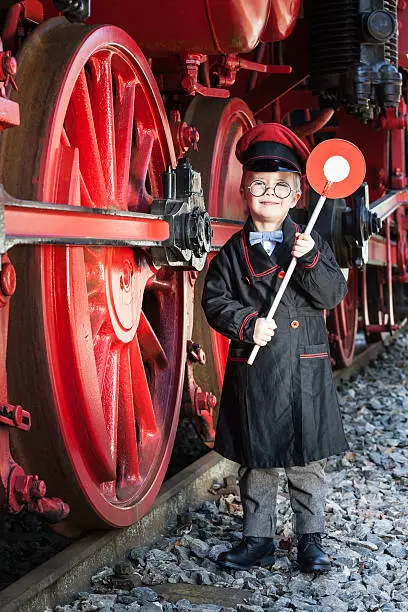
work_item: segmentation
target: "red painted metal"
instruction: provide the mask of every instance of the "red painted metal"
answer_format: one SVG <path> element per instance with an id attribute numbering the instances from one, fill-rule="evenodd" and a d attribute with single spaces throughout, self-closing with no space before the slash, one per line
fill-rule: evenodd
<path id="1" fill-rule="evenodd" d="M 111 23 L 125 29 L 140 45 L 147 54 L 164 55 L 171 53 L 197 52 L 202 53 L 243 53 L 251 50 L 257 45 L 269 19 L 272 30 L 274 23 L 285 29 L 285 20 L 295 18 L 294 11 L 285 11 L 286 0 L 253 0 L 249 3 L 245 0 L 180 0 L 176 3 L 159 0 L 152 0 L 147 4 L 141 0 L 123 0 L 118 11 L 111 3 L 101 2 L 92 3 L 91 23 Z M 57 14 L 50 0 L 45 0 L 44 4 L 46 17 Z"/>
<path id="2" fill-rule="evenodd" d="M 347 282 L 348 288 L 348 293 L 339 306 L 338 306 L 328 314 L 326 322 L 331 346 L 331 353 L 338 365 L 350 366 L 354 357 L 355 343 L 358 321 L 359 291 L 359 271 L 352 268 L 348 271 L 348 278 Z"/>
<path id="3" fill-rule="evenodd" d="M 230 96 L 228 89 L 214 88 L 203 86 L 198 82 L 198 71 L 200 64 L 208 62 L 207 56 L 199 53 L 187 53 L 183 59 L 184 75 L 181 81 L 181 85 L 188 95 L 192 95 L 199 94 L 206 97 L 227 98 Z"/>
<path id="4" fill-rule="evenodd" d="M 31 425 L 31 418 L 30 413 L 21 407 L 7 403 L 6 354 L 10 299 L 16 289 L 16 277 L 15 270 L 7 255 L 2 256 L 2 268 L 0 274 L 0 514 L 11 513 L 18 513 L 24 508 L 31 512 L 43 515 L 50 521 L 60 521 L 68 516 L 69 508 L 60 498 L 46 498 L 46 484 L 36 475 L 26 475 L 24 471 L 13 458 L 10 451 L 9 432 L 13 430 L 28 432 Z"/>
<path id="5" fill-rule="evenodd" d="M 399 277 L 399 283 L 408 283 L 408 205 L 399 207 L 395 215 L 396 218 L 397 234 L 397 254 Z"/>
<path id="6" fill-rule="evenodd" d="M 188 357 L 186 367 L 186 374 L 185 387 L 188 393 L 184 394 L 183 407 L 183 414 L 190 418 L 204 443 L 212 447 L 215 438 L 214 419 L 214 409 L 217 403 L 217 398 L 213 393 L 202 390 L 195 380 L 195 368 L 206 365 L 207 361 L 206 354 L 199 344 L 188 340 L 187 347 L 187 353 Z"/>
<path id="7" fill-rule="evenodd" d="M 228 239 L 235 233 L 241 229 L 243 225 L 243 222 L 239 223 L 240 222 L 226 222 L 219 219 L 213 218 L 211 224 L 213 234 L 212 241 L 212 249 L 217 250 L 223 246 Z"/>
<path id="8" fill-rule="evenodd" d="M 177 159 L 183 156 L 191 147 L 195 150 L 197 150 L 199 138 L 199 132 L 194 126 L 188 126 L 186 122 L 181 120 L 180 112 L 175 110 L 170 112 L 170 128 L 173 140 L 173 142 Z"/>
<path id="9" fill-rule="evenodd" d="M 24 431 L 28 431 L 31 426 L 31 420 L 30 413 L 26 411 L 20 406 L 15 406 L 5 403 L 0 405 L 0 424 L 5 425 L 11 427 L 15 426 Z"/>
<path id="10" fill-rule="evenodd" d="M 15 102 L 2 97 L 0 97 L 0 130 L 6 128 L 18 126 L 20 123 L 20 112 L 19 105 Z"/>
<path id="11" fill-rule="evenodd" d="M 406 0 L 399 0 L 398 5 L 398 27 L 399 31 L 398 46 L 398 62 L 400 66 L 404 68 L 408 68 L 408 12 L 407 8 L 408 8 Z"/>
<path id="12" fill-rule="evenodd" d="M 164 476 L 175 435 L 182 388 L 187 330 L 184 314 L 188 290 L 185 274 L 166 269 L 155 271 L 143 250 L 78 247 L 42 247 L 20 250 L 22 291 L 16 300 L 26 311 L 28 299 L 33 316 L 25 331 L 11 321 L 12 347 L 35 340 L 38 350 L 28 356 L 22 369 L 18 355 L 10 357 L 11 396 L 23 397 L 24 406 L 40 403 L 33 416 L 35 430 L 29 451 L 23 443 L 18 446 L 27 463 L 35 461 L 54 490 L 61 490 L 74 507 L 67 529 L 108 524 L 117 526 L 129 524 L 145 513 L 153 501 Z M 19 134 L 21 141 L 9 140 L 8 155 L 26 156 L 21 168 L 32 168 L 36 147 L 29 145 L 28 134 L 42 145 L 35 190 L 36 199 L 94 207 L 145 210 L 152 195 L 161 196 L 161 173 L 175 161 L 170 132 L 158 90 L 147 63 L 137 46 L 125 33 L 111 26 L 83 30 L 60 19 L 39 27 L 36 36 L 21 55 L 19 75 L 24 82 L 36 66 L 38 80 L 25 89 L 25 108 L 30 109 Z M 32 178 L 24 184 L 15 169 L 7 175 L 12 192 L 14 180 L 25 197 L 33 196 Z M 48 452 L 44 458 L 44 421 L 52 437 L 47 442 Z M 30 370 L 37 372 L 35 381 L 28 380 Z M 65 460 L 52 461 L 53 452 Z M 41 108 L 42 116 L 38 118 L 35 109 Z"/>
<path id="13" fill-rule="evenodd" d="M 261 36 L 261 40 L 266 41 L 278 41 L 286 39 L 292 32 L 295 26 L 301 4 L 301 0 L 288 0 L 284 1 L 271 3 L 271 9 L 266 27 Z"/>
<path id="14" fill-rule="evenodd" d="M 330 120 L 334 114 L 334 109 L 323 109 L 313 120 L 309 120 L 301 126 L 294 129 L 295 133 L 301 138 L 312 135 L 319 131 L 323 129 Z"/>
<path id="15" fill-rule="evenodd" d="M 384 220 L 397 210 L 402 206 L 403 209 L 408 203 L 408 190 L 404 189 L 399 191 L 391 192 L 376 201 L 376 204 L 371 207 L 371 210 L 376 212 L 376 213 L 380 219 Z"/>
<path id="16" fill-rule="evenodd" d="M 387 283 L 387 271 L 383 268 L 375 268 L 371 266 L 366 266 L 361 273 L 361 285 L 362 307 L 363 328 L 367 342 L 376 342 L 384 339 L 386 335 L 400 328 L 400 325 L 391 322 L 391 318 L 388 311 L 388 306 L 385 299 L 385 287 Z"/>
<path id="17" fill-rule="evenodd" d="M 64 239 L 68 242 L 89 237 L 95 240 L 125 240 L 163 241 L 169 238 L 169 226 L 167 222 L 157 218 L 153 214 L 150 219 L 147 215 L 143 218 L 139 217 L 133 219 L 124 215 L 116 217 L 112 215 L 98 216 L 81 212 L 42 208 L 33 208 L 28 205 L 15 207 L 6 204 L 4 209 L 5 221 L 5 231 L 6 235 L 23 239 L 32 236 L 42 236 L 45 242 L 49 239 L 55 240 Z M 69 193 L 67 193 L 67 202 L 72 201 Z M 0 192 L 0 203 L 2 197 Z"/>
<path id="18" fill-rule="evenodd" d="M 227 102 L 214 100 L 197 99 L 190 105 L 185 118 L 187 122 L 197 126 L 200 132 L 206 134 L 207 138 L 201 141 L 199 150 L 190 156 L 193 165 L 202 172 L 202 180 L 209 216 L 236 221 L 232 224 L 216 221 L 212 222 L 213 236 L 213 244 L 219 245 L 224 244 L 225 240 L 238 230 L 246 216 L 246 211 L 239 191 L 242 174 L 242 167 L 235 157 L 235 146 L 241 135 L 255 124 L 251 111 L 242 100 L 234 99 Z M 211 366 L 215 371 L 215 375 L 210 375 L 212 389 L 216 389 L 218 394 L 223 379 L 228 350 L 229 342 L 226 338 L 209 328 L 204 319 L 201 308 L 197 308 L 195 314 L 194 338 L 199 340 L 200 344 L 204 346 L 206 354 L 213 357 Z M 211 343 L 207 342 L 210 330 Z"/>
<path id="19" fill-rule="evenodd" d="M 178 157 L 197 143 L 197 127 L 201 136 L 199 151 L 189 151 L 195 169 L 200 169 L 214 233 L 213 246 L 217 249 L 241 226 L 246 214 L 239 196 L 241 168 L 234 156 L 235 141 L 257 121 L 285 121 L 313 146 L 323 137 L 336 136 L 353 142 L 364 152 L 371 203 L 380 199 L 390 190 L 407 187 L 405 134 L 408 113 L 403 100 L 398 110 L 386 109 L 384 116 L 365 124 L 340 109 L 327 127 L 333 110 L 319 108 L 318 100 L 309 89 L 308 16 L 299 20 L 300 0 L 181 0 L 177 2 L 126 0 L 119 5 L 101 0 L 93 3 L 91 21 L 122 26 L 145 50 L 150 66 L 129 37 L 111 27 L 94 30 L 49 20 L 27 42 L 34 56 L 16 76 L 25 113 L 21 135 L 8 135 L 2 149 L 2 175 L 11 194 L 22 198 L 148 213 L 153 197 L 161 194 L 160 172 L 175 161 L 171 137 Z M 56 490 L 64 477 L 63 495 L 75 501 L 74 519 L 81 527 L 130 523 L 148 508 L 159 487 L 173 440 L 184 369 L 186 338 L 198 340 L 207 356 L 207 365 L 186 366 L 192 414 L 199 418 L 209 442 L 214 436 L 215 402 L 223 376 L 229 341 L 214 332 L 209 333 L 198 302 L 204 276 L 154 269 L 148 253 L 139 248 L 44 247 L 36 249 L 20 248 L 15 252 L 19 276 L 10 350 L 12 389 L 5 419 L 21 419 L 13 405 L 35 401 L 33 442 L 16 440 L 16 447 L 29 465 L 43 466 L 46 473 L 54 456 L 60 466 L 47 485 Z M 408 240 L 406 191 L 399 191 L 378 204 L 379 215 L 387 221 L 383 234 L 368 241 L 369 263 L 361 281 L 365 331 L 369 340 L 393 329 L 392 281 L 407 282 Z M 136 227 L 93 219 L 92 226 L 75 213 L 33 213 L 37 232 L 67 236 L 67 227 L 76 235 L 98 232 L 105 235 L 160 235 L 154 220 L 138 221 Z M 337 362 L 349 364 L 353 357 L 361 274 L 352 268 L 349 273 L 349 295 L 327 318 Z M 28 0 L 9 9 L 3 34 L 9 51 L 15 52 L 21 40 L 20 11 L 25 23 L 43 20 L 37 0 Z M 405 1 L 399 2 L 400 64 L 408 68 L 408 12 Z M 17 106 L 3 97 L 0 101 L 0 127 L 18 124 Z M 10 268 L 5 267 L 0 301 L 13 293 L 15 280 Z M 162 90 L 171 119 L 170 130 L 151 68 Z M 22 500 L 33 483 L 19 479 L 16 491 Z M 6 206 L 6 229 L 22 215 Z M 43 0 L 46 17 L 56 14 L 51 0 Z M 50 435 L 44 453 L 44 422 Z M 189 100 L 185 93 L 197 97 L 182 117 Z M 22 346 L 28 361 L 18 366 Z M 192 287 L 197 284 L 193 317 Z M 217 69 L 220 87 L 213 86 Z M 6 64 L 2 81 L 10 77 Z M 236 55 L 255 50 L 247 58 Z"/>
<path id="20" fill-rule="evenodd" d="M 218 78 L 218 83 L 220 87 L 230 87 L 235 83 L 237 72 L 242 69 L 250 70 L 257 73 L 274 74 L 290 74 L 292 71 L 292 67 L 287 65 L 268 65 L 257 62 L 250 61 L 237 56 L 236 54 L 230 54 L 222 58 L 219 71 L 214 73 Z"/>
<path id="21" fill-rule="evenodd" d="M 368 245 L 368 263 L 372 265 L 382 266 L 386 266 L 387 254 L 387 243 L 385 238 L 381 236 L 375 236 L 370 239 Z M 395 266 L 397 265 L 397 247 L 395 243 L 391 243 L 390 247 L 391 249 L 391 255 L 392 261 Z"/>
<path id="22" fill-rule="evenodd" d="M 0 38 L 0 131 L 6 128 L 18 126 L 20 122 L 19 105 L 15 102 L 8 99 L 7 94 L 7 87 L 10 83 L 15 90 L 17 87 L 14 78 L 17 71 L 17 63 L 10 50 L 3 51 L 3 42 Z M 10 7 L 9 12 L 15 9 L 15 7 Z"/>
<path id="23" fill-rule="evenodd" d="M 11 51 L 2 51 L 0 54 L 0 80 L 6 88 L 10 81 L 15 89 L 16 87 L 14 77 L 17 71 L 17 63 L 16 59 L 12 56 Z"/>

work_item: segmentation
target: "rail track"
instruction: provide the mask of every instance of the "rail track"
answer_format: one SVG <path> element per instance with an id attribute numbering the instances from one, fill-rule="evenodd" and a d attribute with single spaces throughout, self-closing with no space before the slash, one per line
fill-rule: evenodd
<path id="1" fill-rule="evenodd" d="M 236 464 L 220 457 L 217 453 L 210 451 L 166 481 L 149 513 L 138 522 L 127 528 L 102 532 L 93 532 L 78 540 L 0 592 L 0 611 L 5 612 L 42 612 L 69 598 L 73 593 L 86 590 L 89 585 L 89 578 L 105 565 L 114 565 L 124 558 L 132 545 L 142 546 L 151 542 L 176 520 L 178 515 L 183 513 L 191 503 L 210 498 L 209 489 L 214 480 L 220 481 L 225 475 L 235 474 Z M 376 358 L 393 340 L 395 336 L 370 345 L 359 353 L 350 367 L 339 370 L 334 373 L 335 383 L 340 384 L 355 374 Z"/>

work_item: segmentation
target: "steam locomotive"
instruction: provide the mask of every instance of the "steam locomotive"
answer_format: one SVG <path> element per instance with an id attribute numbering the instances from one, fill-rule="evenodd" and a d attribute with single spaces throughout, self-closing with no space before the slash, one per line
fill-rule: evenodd
<path id="1" fill-rule="evenodd" d="M 363 151 L 367 165 L 366 182 L 349 198 L 328 201 L 317 227 L 331 245 L 348 279 L 348 295 L 326 318 L 333 363 L 339 367 L 352 363 L 358 327 L 370 343 L 398 329 L 406 317 L 408 300 L 407 129 L 408 10 L 404 0 L 209 0 L 123 0 L 119 2 L 80 0 L 3 0 L 0 4 L 0 183 L 1 308 L 0 505 L 1 511 L 17 513 L 24 507 L 62 523 L 65 533 L 74 534 L 87 529 L 132 524 L 149 509 L 161 485 L 171 453 L 180 412 L 189 415 L 209 447 L 214 437 L 214 423 L 228 346 L 226 339 L 209 329 L 199 305 L 206 263 L 226 240 L 241 227 L 244 215 L 239 193 L 241 168 L 233 153 L 239 136 L 258 122 L 283 122 L 311 146 L 333 137 L 349 139 Z M 294 217 L 307 221 L 318 197 L 307 185 Z"/>

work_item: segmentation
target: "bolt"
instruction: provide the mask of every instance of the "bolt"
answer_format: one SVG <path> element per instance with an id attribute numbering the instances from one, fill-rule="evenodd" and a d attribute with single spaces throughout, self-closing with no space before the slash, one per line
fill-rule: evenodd
<path id="1" fill-rule="evenodd" d="M 27 503 L 31 501 L 30 489 L 32 478 L 32 476 L 20 475 L 15 478 L 14 488 L 16 499 L 21 503 Z"/>
<path id="2" fill-rule="evenodd" d="M 16 272 L 14 266 L 10 263 L 5 263 L 2 268 L 0 278 L 0 286 L 2 291 L 5 296 L 10 296 L 14 294 L 16 287 Z"/>
<path id="3" fill-rule="evenodd" d="M 217 399 L 215 395 L 214 395 L 210 392 L 209 394 L 208 392 L 207 403 L 211 413 L 213 409 L 214 409 L 217 403 Z"/>
<path id="4" fill-rule="evenodd" d="M 44 481 L 39 479 L 38 475 L 34 475 L 31 483 L 30 490 L 30 494 L 31 498 L 42 498 L 45 496 L 46 492 L 46 485 Z"/>
<path id="5" fill-rule="evenodd" d="M 207 401 L 207 392 L 203 392 L 199 387 L 197 391 L 196 390 L 195 399 L 195 406 L 198 414 L 199 414 L 204 410 L 206 410 L 207 406 L 206 407 Z"/>
<path id="6" fill-rule="evenodd" d="M 15 408 L 11 416 L 14 422 L 17 426 L 17 427 L 20 426 L 23 421 L 23 411 L 22 407 L 18 405 L 19 406 L 15 406 Z"/>
<path id="7" fill-rule="evenodd" d="M 197 144 L 199 140 L 199 133 L 197 129 L 188 125 L 184 123 L 181 126 L 181 140 L 184 146 L 187 150 L 191 145 L 195 151 L 198 149 Z"/>
<path id="8" fill-rule="evenodd" d="M 12 56 L 10 51 L 8 51 L 4 53 L 2 65 L 3 63 L 3 70 L 5 75 L 9 76 L 13 76 L 16 74 L 17 70 L 17 63 L 16 59 Z"/>
<path id="9" fill-rule="evenodd" d="M 199 390 L 196 391 L 195 400 L 196 408 L 199 415 L 203 411 L 207 411 L 211 414 L 217 402 L 216 397 L 210 392 L 204 392 L 198 387 Z"/>

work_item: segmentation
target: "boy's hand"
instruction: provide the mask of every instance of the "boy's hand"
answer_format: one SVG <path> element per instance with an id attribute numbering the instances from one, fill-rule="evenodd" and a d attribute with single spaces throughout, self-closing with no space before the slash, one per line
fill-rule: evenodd
<path id="1" fill-rule="evenodd" d="M 314 247 L 315 241 L 310 236 L 296 232 L 295 235 L 295 240 L 292 252 L 292 256 L 297 258 L 301 257 L 310 251 Z"/>
<path id="2" fill-rule="evenodd" d="M 275 332 L 273 331 L 277 328 L 275 321 L 272 319 L 268 321 L 264 318 L 258 318 L 255 324 L 254 332 L 253 337 L 254 343 L 259 346 L 265 346 L 271 339 Z"/>

